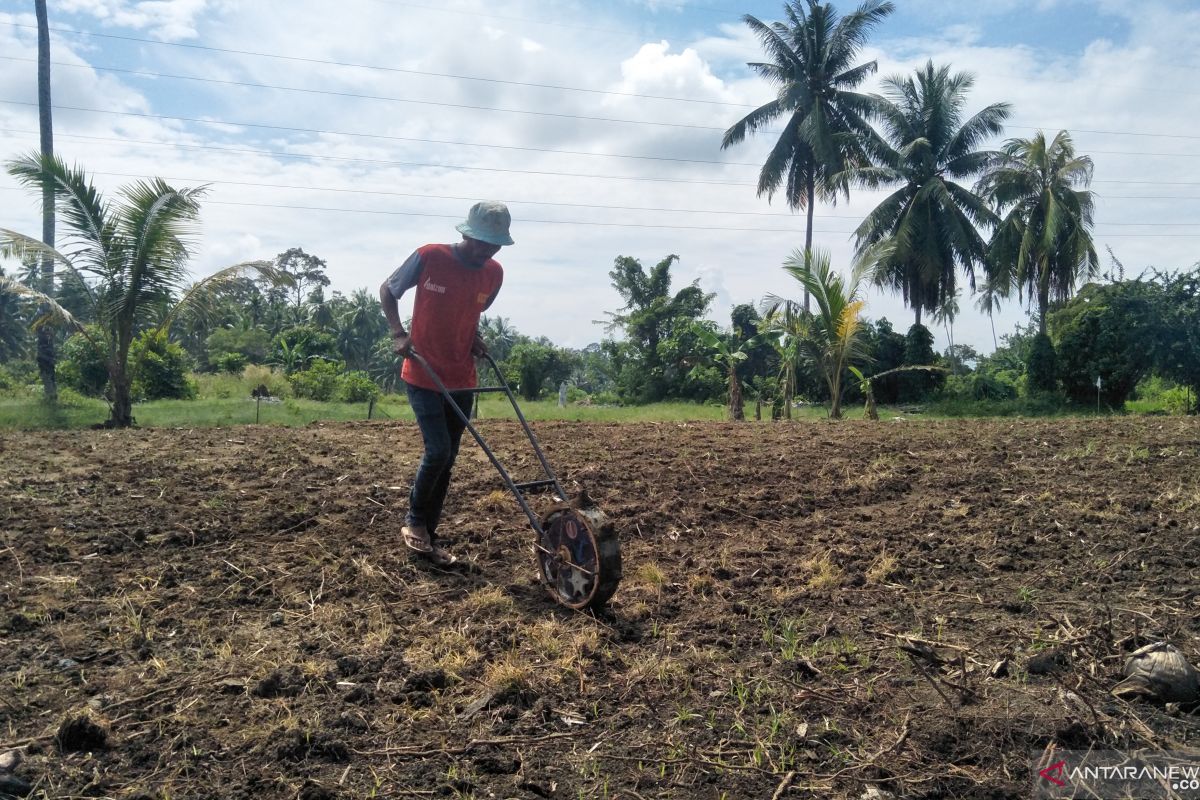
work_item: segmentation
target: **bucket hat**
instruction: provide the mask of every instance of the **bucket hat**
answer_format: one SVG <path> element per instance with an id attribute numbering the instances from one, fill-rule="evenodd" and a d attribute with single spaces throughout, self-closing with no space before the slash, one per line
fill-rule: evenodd
<path id="1" fill-rule="evenodd" d="M 456 226 L 457 231 L 468 237 L 494 245 L 510 245 L 515 244 L 509 233 L 511 218 L 509 211 L 504 203 L 496 201 L 482 201 L 475 204 L 470 210 L 466 221 Z"/>

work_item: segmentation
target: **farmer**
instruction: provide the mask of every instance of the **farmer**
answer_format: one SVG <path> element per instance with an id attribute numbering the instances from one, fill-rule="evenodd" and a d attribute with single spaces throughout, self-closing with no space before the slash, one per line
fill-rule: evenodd
<path id="1" fill-rule="evenodd" d="M 477 331 L 480 314 L 491 306 L 502 284 L 502 266 L 492 258 L 502 246 L 514 244 L 509 234 L 510 214 L 503 202 L 485 201 L 473 205 L 465 222 L 456 226 L 463 240 L 455 244 L 431 244 L 420 247 L 379 287 L 382 309 L 392 332 L 394 353 L 405 357 L 401 375 L 424 442 L 424 453 L 411 487 L 408 509 L 402 535 L 405 546 L 439 565 L 453 564 L 457 559 L 438 543 L 437 528 L 465 424 L 439 390 L 435 381 L 415 359 L 408 357 L 413 350 L 422 357 L 447 388 L 454 403 L 466 417 L 471 413 L 473 395 L 469 390 L 477 385 L 474 357 L 487 351 Z M 416 290 L 410 331 L 404 329 L 398 310 L 398 299 L 415 286 Z"/>

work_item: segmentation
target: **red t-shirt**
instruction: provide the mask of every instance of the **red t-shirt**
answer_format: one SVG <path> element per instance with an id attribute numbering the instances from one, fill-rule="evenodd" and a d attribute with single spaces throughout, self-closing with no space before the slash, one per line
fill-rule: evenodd
<path id="1" fill-rule="evenodd" d="M 451 245 L 431 244 L 418 249 L 421 269 L 416 288 L 411 327 L 412 346 L 427 362 L 449 390 L 471 388 L 476 385 L 475 363 L 471 351 L 481 314 L 502 284 L 503 270 L 499 263 L 491 258 L 478 268 L 467 267 L 455 254 Z M 437 391 L 437 386 L 415 359 L 405 359 L 401 377 L 408 384 Z"/>

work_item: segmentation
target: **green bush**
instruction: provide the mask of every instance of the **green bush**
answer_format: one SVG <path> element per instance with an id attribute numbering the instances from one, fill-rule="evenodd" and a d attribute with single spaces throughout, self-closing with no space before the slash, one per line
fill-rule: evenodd
<path id="1" fill-rule="evenodd" d="M 132 378 L 132 396 L 141 401 L 164 399 L 194 399 L 197 393 L 196 385 L 189 376 L 191 366 L 189 357 L 182 347 L 168 340 L 166 331 L 147 330 L 135 339 L 130 348 L 129 367 Z"/>
<path id="2" fill-rule="evenodd" d="M 245 357 L 243 364 L 248 363 L 260 364 L 265 362 L 271 353 L 272 337 L 267 331 L 257 327 L 248 328 L 223 328 L 215 331 L 204 341 L 209 365 L 220 370 L 219 361 L 221 357 L 231 353 L 236 353 Z"/>
<path id="3" fill-rule="evenodd" d="M 1162 410 L 1170 414 L 1184 415 L 1188 413 L 1195 402 L 1195 395 L 1186 387 L 1177 385 L 1155 374 L 1141 381 L 1137 386 L 1132 404 L 1135 411 Z"/>
<path id="4" fill-rule="evenodd" d="M 229 352 L 227 353 L 222 353 L 210 359 L 213 367 L 218 371 L 230 374 L 240 374 L 247 364 L 247 358 L 243 353 Z"/>
<path id="5" fill-rule="evenodd" d="M 990 373 L 978 370 L 964 375 L 952 375 L 947 377 L 941 395 L 945 399 L 974 401 L 985 400 L 1012 400 L 1018 398 L 1018 386 L 1009 373 Z"/>
<path id="6" fill-rule="evenodd" d="M 35 360 L 30 359 L 15 359 L 0 364 L 0 391 L 16 391 L 40 380 Z"/>
<path id="7" fill-rule="evenodd" d="M 1039 333 L 1032 341 L 1027 366 L 1027 384 L 1030 394 L 1053 392 L 1057 389 L 1057 357 L 1052 343 L 1048 335 Z"/>
<path id="8" fill-rule="evenodd" d="M 296 397 L 320 401 L 331 401 L 337 396 L 340 386 L 340 380 L 342 367 L 340 363 L 322 359 L 315 359 L 306 370 L 294 372 L 287 377 Z"/>
<path id="9" fill-rule="evenodd" d="M 101 332 L 93 327 L 89 327 L 87 333 L 77 333 L 69 337 L 63 345 L 56 367 L 56 375 L 60 384 L 88 396 L 97 397 L 102 395 L 108 383 L 107 349 Z"/>
<path id="10" fill-rule="evenodd" d="M 339 377 L 337 393 L 338 399 L 344 402 L 359 403 L 380 398 L 381 390 L 371 379 L 368 374 L 362 371 L 351 371 Z"/>

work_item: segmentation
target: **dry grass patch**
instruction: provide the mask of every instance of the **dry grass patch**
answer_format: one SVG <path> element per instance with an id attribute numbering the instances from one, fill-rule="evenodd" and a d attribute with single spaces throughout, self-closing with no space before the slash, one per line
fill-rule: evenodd
<path id="1" fill-rule="evenodd" d="M 826 589 L 833 588 L 841 584 L 845 576 L 844 570 L 833 562 L 828 552 L 820 557 L 807 563 L 806 567 L 812 574 L 808 582 L 808 587 L 812 589 Z"/>
<path id="2" fill-rule="evenodd" d="M 462 608 L 467 613 L 498 613 L 511 611 L 514 606 L 513 599 L 500 588 L 495 586 L 489 586 L 474 591 L 467 595 L 462 602 Z"/>
<path id="3" fill-rule="evenodd" d="M 523 692 L 533 688 L 534 676 L 533 666 L 523 659 L 518 651 L 510 651 L 488 664 L 484 672 L 483 682 L 489 690 L 496 693 Z"/>
<path id="4" fill-rule="evenodd" d="M 898 563 L 896 559 L 885 552 L 879 555 L 868 569 L 865 574 L 868 583 L 877 584 L 882 583 L 896 571 Z"/>
<path id="5" fill-rule="evenodd" d="M 459 677 L 471 666 L 480 660 L 481 654 L 474 646 L 472 637 L 468 636 L 465 631 L 453 628 L 441 628 L 428 635 L 414 637 L 406 652 L 406 657 L 416 670 L 440 669 Z"/>
<path id="6" fill-rule="evenodd" d="M 637 567 L 633 574 L 634 581 L 640 588 L 644 588 L 656 594 L 661 592 L 667 581 L 667 577 L 663 570 L 654 562 L 644 562 Z"/>

